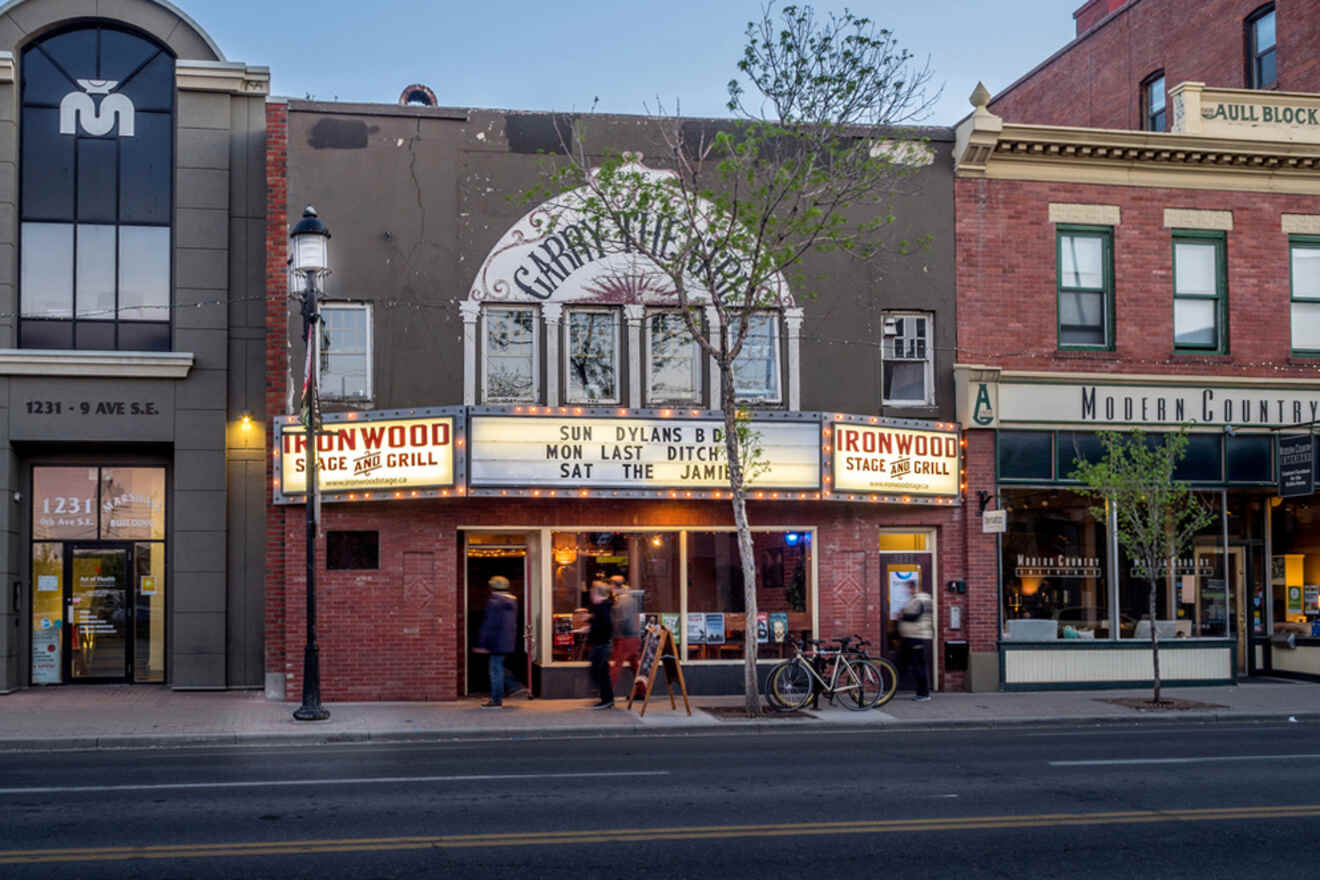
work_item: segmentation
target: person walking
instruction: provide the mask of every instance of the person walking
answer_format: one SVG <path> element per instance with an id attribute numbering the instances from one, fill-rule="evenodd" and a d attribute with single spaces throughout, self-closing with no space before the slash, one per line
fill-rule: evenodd
<path id="1" fill-rule="evenodd" d="M 614 604 L 613 614 L 614 636 L 611 650 L 610 673 L 612 690 L 617 690 L 619 674 L 625 664 L 629 665 L 635 677 L 640 661 L 641 628 L 640 622 L 642 591 L 630 589 L 623 576 L 617 575 L 610 578 Z"/>
<path id="2" fill-rule="evenodd" d="M 491 591 L 474 651 L 489 654 L 490 699 L 481 708 L 502 708 L 505 689 L 504 659 L 506 655 L 514 653 L 516 637 L 516 599 L 509 590 L 510 582 L 506 577 L 496 575 L 487 582 Z"/>
<path id="3" fill-rule="evenodd" d="M 598 710 L 614 709 L 614 696 L 609 667 L 613 634 L 613 602 L 609 585 L 603 581 L 597 580 L 592 585 L 591 596 L 590 617 L 587 629 L 591 675 L 599 691 L 599 702 L 590 708 Z"/>
<path id="4" fill-rule="evenodd" d="M 932 609 L 932 597 L 920 589 L 915 579 L 908 587 L 910 599 L 902 606 L 898 626 L 901 642 L 899 664 L 901 669 L 911 669 L 915 680 L 916 693 L 913 700 L 925 702 L 931 699 L 928 674 L 929 664 L 929 651 L 933 636 Z"/>

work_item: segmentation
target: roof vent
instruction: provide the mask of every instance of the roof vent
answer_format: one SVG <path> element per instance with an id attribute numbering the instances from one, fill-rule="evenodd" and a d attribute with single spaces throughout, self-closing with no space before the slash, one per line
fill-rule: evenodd
<path id="1" fill-rule="evenodd" d="M 421 84 L 413 84 L 404 88 L 399 99 L 399 105 L 433 107 L 437 106 L 437 100 L 434 92 L 428 86 Z"/>

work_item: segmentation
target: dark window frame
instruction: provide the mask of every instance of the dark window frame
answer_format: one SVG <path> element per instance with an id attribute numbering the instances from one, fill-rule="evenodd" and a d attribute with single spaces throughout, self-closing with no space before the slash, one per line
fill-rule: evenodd
<path id="1" fill-rule="evenodd" d="M 1275 3 L 1271 2 L 1263 5 L 1248 15 L 1244 21 L 1244 41 L 1245 79 L 1246 87 L 1252 89 L 1268 89 L 1277 87 L 1278 80 L 1277 71 L 1277 19 Z M 1275 34 L 1275 41 L 1264 51 L 1259 50 L 1256 41 L 1256 25 L 1267 16 L 1274 16 Z M 1266 82 L 1262 81 L 1261 60 L 1268 56 L 1272 56 L 1273 65 L 1273 78 Z"/>
<path id="2" fill-rule="evenodd" d="M 1114 262 L 1113 245 L 1114 231 L 1112 226 L 1060 224 L 1055 228 L 1056 246 L 1056 328 L 1058 349 L 1066 350 L 1112 351 L 1115 345 Z M 1064 327 L 1062 319 L 1062 296 L 1068 292 L 1101 293 L 1103 298 L 1102 315 L 1104 340 L 1101 344 L 1067 343 L 1063 341 Z M 1063 240 L 1071 237 L 1100 238 L 1102 245 L 1102 283 L 1100 288 L 1066 286 L 1061 272 Z"/>
<path id="3" fill-rule="evenodd" d="M 110 329 L 111 351 L 173 351 L 174 342 L 175 279 L 176 275 L 174 218 L 176 209 L 177 119 L 176 54 L 150 33 L 123 23 L 96 19 L 77 21 L 41 34 L 21 46 L 15 54 L 19 95 L 17 134 L 19 159 L 18 180 L 17 269 L 16 288 L 17 300 L 15 334 L 17 347 L 50 350 L 102 350 L 107 346 L 79 344 L 80 330 L 104 338 L 105 331 Z M 117 191 L 115 218 L 112 222 L 81 220 L 78 215 L 78 143 L 109 140 L 79 132 L 73 136 L 73 205 L 70 218 L 27 217 L 26 204 L 31 195 L 23 182 L 23 116 L 26 109 L 58 109 L 58 105 L 26 100 L 23 61 L 29 52 L 39 52 L 69 79 L 73 77 L 42 47 L 49 41 L 77 31 L 95 31 L 99 59 L 102 33 L 112 32 L 138 38 L 157 50 L 128 74 L 134 77 L 162 55 L 170 60 L 169 110 L 150 109 L 138 112 L 167 116 L 169 129 L 168 166 L 165 173 L 166 222 L 127 221 L 121 216 L 123 192 Z M 68 225 L 72 231 L 73 242 L 70 257 L 74 285 L 70 317 L 23 317 L 22 252 L 23 226 L 29 222 Z M 120 317 L 119 275 L 120 230 L 125 227 L 165 228 L 169 232 L 166 320 L 133 320 Z M 115 314 L 109 319 L 79 318 L 77 289 L 78 227 L 86 224 L 114 226 Z M 68 345 L 35 341 L 53 330 L 57 336 L 68 336 Z M 122 183 L 123 156 L 116 150 L 115 179 Z M 163 341 L 157 334 L 164 330 Z"/>
<path id="4" fill-rule="evenodd" d="M 1167 87 L 1164 70 L 1160 69 L 1150 74 L 1142 81 L 1140 86 L 1141 128 L 1148 131 L 1163 132 L 1168 130 L 1167 117 L 1168 104 Z M 1153 89 L 1158 83 L 1160 87 L 1161 96 L 1164 100 L 1158 111 L 1153 110 Z"/>
<path id="5" fill-rule="evenodd" d="M 326 569 L 346 571 L 380 571 L 380 534 L 378 530 L 326 530 Z"/>

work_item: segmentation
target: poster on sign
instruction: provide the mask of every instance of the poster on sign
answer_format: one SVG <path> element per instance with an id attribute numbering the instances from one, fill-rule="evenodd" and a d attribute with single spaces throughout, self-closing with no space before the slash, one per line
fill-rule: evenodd
<path id="1" fill-rule="evenodd" d="M 920 572 L 916 570 L 906 571 L 889 570 L 889 618 L 895 621 L 899 619 L 902 607 L 906 604 L 910 597 L 909 586 L 920 591 Z"/>
<path id="2" fill-rule="evenodd" d="M 960 440 L 956 433 L 925 431 L 890 425 L 866 425 L 835 421 L 834 426 L 833 474 L 834 490 L 840 492 L 899 494 L 911 496 L 956 496 L 959 491 L 960 469 Z"/>

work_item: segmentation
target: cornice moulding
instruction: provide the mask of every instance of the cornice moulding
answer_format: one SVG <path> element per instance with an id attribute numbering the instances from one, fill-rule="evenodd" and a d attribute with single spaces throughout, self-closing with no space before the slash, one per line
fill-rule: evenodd
<path id="1" fill-rule="evenodd" d="M 224 62 L 180 60 L 176 62 L 176 85 L 179 90 L 214 92 L 265 97 L 270 93 L 270 73 L 268 67 L 247 65 L 239 62 Z"/>
<path id="2" fill-rule="evenodd" d="M 194 354 L 184 352 L 142 352 L 0 349 L 0 376 L 25 376 L 106 378 L 185 379 L 194 364 Z"/>

